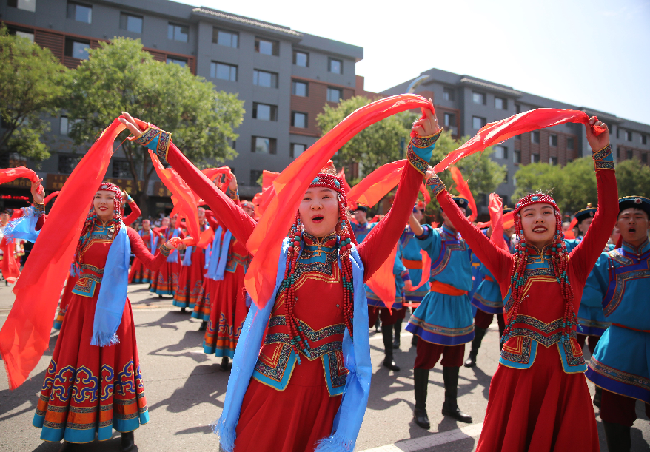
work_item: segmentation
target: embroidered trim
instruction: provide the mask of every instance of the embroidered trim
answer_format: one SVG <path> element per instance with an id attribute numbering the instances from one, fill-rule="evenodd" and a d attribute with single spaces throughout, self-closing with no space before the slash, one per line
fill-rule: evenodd
<path id="1" fill-rule="evenodd" d="M 34 209 L 34 215 L 38 217 L 44 215 L 45 211 L 45 205 L 42 203 L 33 203 L 32 205 Z"/>
<path id="2" fill-rule="evenodd" d="M 150 125 L 142 134 L 133 141 L 149 148 L 153 150 L 159 158 L 165 161 L 167 160 L 167 155 L 169 147 L 171 143 L 171 133 Z M 156 145 L 155 149 L 151 148 L 152 143 Z"/>
<path id="3" fill-rule="evenodd" d="M 603 169 L 614 169 L 614 163 L 612 154 L 612 150 L 611 144 L 607 145 L 598 151 L 593 153 L 592 156 L 594 160 L 594 167 L 596 171 Z"/>
<path id="4" fill-rule="evenodd" d="M 442 127 L 436 134 L 428 136 L 423 137 L 417 136 L 411 138 L 411 142 L 415 147 L 422 148 L 426 148 L 431 146 L 436 143 L 440 136 L 442 132 Z"/>
<path id="5" fill-rule="evenodd" d="M 598 361 L 592 356 L 589 366 L 591 370 L 609 379 L 630 385 L 633 385 L 650 392 L 650 379 L 646 378 L 619 370 L 606 365 Z"/>
<path id="6" fill-rule="evenodd" d="M 413 149 L 411 144 L 409 144 L 407 155 L 408 160 L 413 167 L 424 176 L 429 166 L 428 162 L 423 159 L 419 156 L 417 154 Z"/>
<path id="7" fill-rule="evenodd" d="M 435 175 L 427 179 L 425 185 L 431 188 L 434 198 L 437 197 L 439 193 L 446 189 L 444 184 L 437 174 L 433 174 Z"/>
<path id="8" fill-rule="evenodd" d="M 159 248 L 162 254 L 166 257 L 168 257 L 172 250 L 164 243 L 159 247 Z"/>

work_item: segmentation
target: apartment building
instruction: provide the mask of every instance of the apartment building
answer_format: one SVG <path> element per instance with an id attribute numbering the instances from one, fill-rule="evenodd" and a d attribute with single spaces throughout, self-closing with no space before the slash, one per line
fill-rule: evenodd
<path id="1" fill-rule="evenodd" d="M 74 68 L 89 56 L 87 51 L 116 36 L 140 39 L 145 49 L 159 61 L 186 66 L 194 73 L 212 82 L 216 89 L 238 94 L 246 111 L 243 123 L 236 131 L 240 136 L 234 144 L 238 156 L 227 164 L 232 167 L 239 181 L 241 195 L 250 197 L 258 188 L 255 183 L 263 170 L 281 171 L 321 136 L 315 119 L 326 104 L 335 104 L 354 95 L 356 86 L 355 63 L 363 58 L 363 48 L 297 31 L 286 27 L 205 7 L 196 7 L 166 0 L 92 0 L 82 1 L 60 0 L 9 0 L 0 5 L 0 19 L 11 31 L 49 49 L 69 68 Z M 70 124 L 64 112 L 52 121 L 52 135 L 56 143 L 52 148 L 52 157 L 41 164 L 41 174 L 50 189 L 59 188 L 77 162 L 71 142 L 66 136 Z M 125 186 L 131 184 L 126 160 L 116 154 L 106 176 Z M 153 181 L 147 189 L 153 203 L 168 202 L 159 181 Z"/>

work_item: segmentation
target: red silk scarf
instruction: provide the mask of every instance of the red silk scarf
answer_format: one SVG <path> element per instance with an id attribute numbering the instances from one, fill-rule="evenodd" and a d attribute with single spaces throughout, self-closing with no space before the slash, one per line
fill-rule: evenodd
<path id="1" fill-rule="evenodd" d="M 97 190 L 104 177 L 113 153 L 113 143 L 118 134 L 126 127 L 116 119 L 103 133 L 81 160 L 65 183 L 33 248 L 31 258 L 27 260 L 21 276 L 13 290 L 16 296 L 12 309 L 0 332 L 0 353 L 4 361 L 11 389 L 15 389 L 23 383 L 37 364 L 49 343 L 52 323 L 60 295 L 70 267 L 88 209 Z"/>
<path id="2" fill-rule="evenodd" d="M 452 178 L 456 184 L 456 188 L 461 196 L 468 200 L 470 208 L 472 212 L 469 217 L 469 222 L 475 222 L 477 215 L 477 207 L 469 186 L 465 180 L 457 167 L 453 166 L 450 168 L 451 172 Z"/>
<path id="3" fill-rule="evenodd" d="M 23 166 L 18 167 L 0 170 L 0 184 L 10 182 L 16 179 L 21 178 L 28 178 L 32 182 L 38 182 L 39 179 L 36 173 L 32 170 Z"/>

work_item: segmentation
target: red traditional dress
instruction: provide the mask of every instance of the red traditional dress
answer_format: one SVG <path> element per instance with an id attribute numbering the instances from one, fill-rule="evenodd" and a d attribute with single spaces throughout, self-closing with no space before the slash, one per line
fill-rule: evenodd
<path id="1" fill-rule="evenodd" d="M 205 249 L 194 246 L 188 246 L 184 253 L 183 257 L 179 256 L 179 260 L 181 263 L 178 280 L 174 295 L 173 304 L 174 306 L 193 309 L 199 297 L 203 284 L 205 268 Z M 191 258 L 190 265 L 183 265 L 187 252 L 191 252 Z M 200 225 L 200 232 L 204 232 L 208 225 L 206 221 L 204 224 Z"/>
<path id="2" fill-rule="evenodd" d="M 550 265 L 551 245 L 541 250 L 530 251 L 523 281 L 524 292 L 512 332 L 506 335 L 499 366 L 491 382 L 488 405 L 482 432 L 478 443 L 477 452 L 498 451 L 599 451 L 599 444 L 594 413 L 584 373 L 586 368 L 581 349 L 576 340 L 576 325 L 571 325 L 570 341 L 563 342 L 565 303 L 562 291 Z M 597 160 L 598 211 L 584 240 L 569 254 L 567 274 L 574 296 L 574 310 L 576 314 L 588 275 L 607 241 L 617 217 L 617 189 L 613 166 L 599 167 Z M 492 245 L 489 239 L 465 218 L 445 190 L 441 189 L 437 197 L 439 203 L 472 250 L 494 276 L 504 297 L 504 309 L 508 322 L 513 312 L 513 304 L 510 298 L 515 256 Z"/>
<path id="3" fill-rule="evenodd" d="M 62 438 L 69 442 L 82 443 L 94 441 L 96 434 L 100 441 L 110 439 L 114 429 L 121 432 L 129 432 L 148 422 L 149 417 L 139 363 L 131 305 L 127 297 L 121 321 L 116 333 L 120 343 L 103 347 L 91 345 L 96 305 L 108 253 L 114 238 L 114 227 L 101 225 L 96 221 L 88 235 L 86 243 L 79 255 L 80 275 L 74 289 L 42 388 L 33 424 L 42 429 L 41 436 L 43 440 L 59 442 Z M 147 249 L 138 234 L 129 227 L 127 231 L 132 253 L 153 270 L 165 262 L 167 249 L 163 248 L 154 257 Z"/>
<path id="4" fill-rule="evenodd" d="M 248 386 L 237 428 L 236 451 L 299 451 L 314 450 L 317 440 L 329 437 L 344 391 L 347 373 L 342 352 L 342 341 L 345 328 L 343 312 L 343 285 L 337 260 L 338 252 L 336 235 L 319 239 L 304 234 L 305 250 L 300 258 L 294 286 L 297 299 L 293 313 L 310 339 L 311 357 L 303 356 L 299 366 L 289 341 L 289 329 L 285 321 L 284 291 L 276 298 L 265 341 L 262 347 L 255 373 Z M 392 209 L 358 249 L 364 267 L 364 279 L 369 278 L 390 254 L 390 248 L 384 244 L 397 242 L 417 196 L 423 174 L 407 163 Z M 246 243 L 255 226 L 254 220 L 224 194 L 207 181 L 201 174 L 173 145 L 164 157 L 197 194 L 212 207 L 220 222 L 228 228 L 242 245 Z"/>
<path id="5" fill-rule="evenodd" d="M 170 262 L 165 262 L 154 272 L 152 274 L 152 280 L 149 291 L 160 295 L 173 295 L 173 284 L 172 277 L 174 266 L 174 264 Z M 154 230 L 155 233 L 159 234 L 158 240 L 159 246 L 168 241 L 173 235 L 173 230 L 169 227 L 163 227 Z"/>
<path id="6" fill-rule="evenodd" d="M 153 280 L 153 276 L 154 272 L 147 268 L 139 258 L 135 257 L 130 270 L 128 282 L 131 283 L 151 283 Z M 145 246 L 150 253 L 155 253 L 156 249 L 152 249 L 152 242 L 155 248 L 156 239 L 153 229 L 148 231 L 141 230 L 139 234 Z"/>

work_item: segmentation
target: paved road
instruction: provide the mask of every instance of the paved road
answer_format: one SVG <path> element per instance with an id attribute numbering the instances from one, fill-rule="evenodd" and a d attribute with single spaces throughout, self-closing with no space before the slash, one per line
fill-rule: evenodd
<path id="1" fill-rule="evenodd" d="M 130 286 L 142 372 L 145 382 L 145 390 L 152 421 L 135 432 L 136 443 L 140 452 L 181 450 L 192 451 L 217 450 L 217 437 L 211 433 L 209 424 L 217 419 L 223 407 L 228 374 L 220 370 L 218 358 L 204 354 L 202 350 L 203 335 L 197 331 L 199 322 L 171 305 L 171 298 L 150 297 L 145 285 Z M 496 369 L 498 360 L 498 330 L 491 329 L 484 340 L 477 367 L 473 369 L 460 368 L 459 406 L 473 416 L 474 424 L 462 424 L 442 416 L 440 412 L 444 395 L 441 370 L 437 368 L 431 372 L 427 404 L 431 425 L 430 431 L 422 430 L 411 421 L 414 400 L 412 367 L 416 350 L 410 346 L 410 334 L 404 332 L 400 351 L 396 352 L 395 360 L 404 367 L 401 372 L 390 372 L 380 366 L 383 355 L 380 334 L 371 333 L 371 354 L 374 372 L 368 408 L 357 443 L 356 451 L 377 452 L 425 451 L 470 452 L 475 449 L 485 413 L 491 376 Z M 58 333 L 52 333 L 50 347 L 28 381 L 15 391 L 9 391 L 4 370 L 0 371 L 0 451 L 25 451 L 52 452 L 58 450 L 59 444 L 44 443 L 39 439 L 40 431 L 31 426 L 37 398 Z M 637 403 L 640 418 L 633 427 L 633 451 L 650 451 L 650 424 Z M 13 293 L 0 282 L 0 325 L 4 322 L 13 302 Z M 84 447 L 89 451 L 119 450 L 119 434 L 114 439 Z M 601 422 L 597 416 L 602 450 L 606 451 Z"/>

